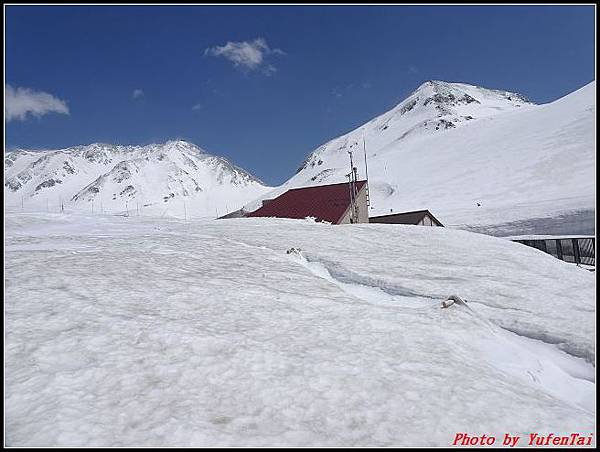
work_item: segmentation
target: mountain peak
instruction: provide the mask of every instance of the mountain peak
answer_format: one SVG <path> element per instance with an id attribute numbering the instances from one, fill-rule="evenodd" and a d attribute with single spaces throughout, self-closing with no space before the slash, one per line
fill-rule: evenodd
<path id="1" fill-rule="evenodd" d="M 322 165 L 320 156 L 330 149 L 334 149 L 342 154 L 353 145 L 362 141 L 363 134 L 372 135 L 381 146 L 396 146 L 408 140 L 419 139 L 434 134 L 442 133 L 447 130 L 463 126 L 476 120 L 523 108 L 530 108 L 535 106 L 523 96 L 514 92 L 490 89 L 468 84 L 448 82 L 437 80 L 429 80 L 423 83 L 404 100 L 392 109 L 345 135 L 322 145 L 307 158 L 297 172 L 303 171 L 307 166 L 316 167 Z M 315 182 L 322 181 L 325 176 L 330 177 L 331 173 L 318 174 L 311 180 Z"/>
<path id="2" fill-rule="evenodd" d="M 480 86 L 463 83 L 453 82 L 449 82 L 438 80 L 430 80 L 421 84 L 409 97 L 420 95 L 428 96 L 432 96 L 438 95 L 438 102 L 452 102 L 457 98 L 461 98 L 465 99 L 472 98 L 481 103 L 482 101 L 489 102 L 493 100 L 503 102 L 507 101 L 515 105 L 534 104 L 525 96 L 515 92 L 486 88 Z"/>
<path id="3" fill-rule="evenodd" d="M 424 82 L 414 91 L 419 91 L 428 87 L 432 87 L 451 84 L 451 83 L 439 80 L 428 80 Z"/>
<path id="4" fill-rule="evenodd" d="M 164 143 L 160 144 L 155 145 L 169 147 L 190 148 L 195 148 L 200 149 L 198 146 L 193 143 L 180 139 L 172 139 L 174 140 L 169 140 Z"/>

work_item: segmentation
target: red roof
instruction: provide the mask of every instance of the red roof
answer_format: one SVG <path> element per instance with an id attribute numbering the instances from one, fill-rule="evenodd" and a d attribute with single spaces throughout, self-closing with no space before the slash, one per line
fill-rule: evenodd
<path id="1" fill-rule="evenodd" d="M 257 210 L 248 214 L 249 217 L 272 217 L 302 219 L 308 217 L 315 217 L 317 221 L 326 221 L 335 224 L 339 222 L 350 206 L 350 191 L 348 182 L 336 184 L 299 188 L 290 190 L 270 201 Z M 359 192 L 365 186 L 365 181 L 356 181 L 356 187 Z"/>

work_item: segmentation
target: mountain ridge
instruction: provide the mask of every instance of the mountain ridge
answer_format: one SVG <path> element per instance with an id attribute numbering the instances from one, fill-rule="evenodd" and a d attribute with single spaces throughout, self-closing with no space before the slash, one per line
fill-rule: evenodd
<path id="1" fill-rule="evenodd" d="M 262 199 L 275 197 L 290 188 L 344 182 L 349 171 L 348 151 L 353 151 L 360 178 L 364 178 L 363 139 L 369 164 L 370 216 L 428 208 L 446 225 L 458 227 L 485 227 L 540 218 L 560 218 L 577 211 L 588 219 L 595 208 L 595 81 L 553 102 L 537 105 L 522 94 L 461 83 L 428 80 L 394 107 L 346 133 L 325 142 L 309 154 L 293 176 L 279 187 L 268 187 L 262 181 L 225 158 L 212 155 L 194 144 L 178 139 L 144 145 L 116 145 L 96 143 L 53 150 L 15 149 L 5 152 L 5 202 L 40 209 L 66 205 L 74 209 L 92 209 L 100 202 L 107 212 L 128 212 L 130 203 L 143 204 L 144 214 L 188 217 L 188 211 L 199 217 L 214 217 L 243 208 L 251 211 L 261 206 Z"/>
<path id="2" fill-rule="evenodd" d="M 53 150 L 30 150 L 18 149 L 5 152 L 5 186 L 9 203 L 21 202 L 32 207 L 47 207 L 49 200 L 75 210 L 85 210 L 96 201 L 108 212 L 116 213 L 128 210 L 128 202 L 145 205 L 147 214 L 156 214 L 156 207 L 164 214 L 176 216 L 187 216 L 185 202 L 189 203 L 190 211 L 203 216 L 214 216 L 215 212 L 226 212 L 230 207 L 235 208 L 267 189 L 262 181 L 226 158 L 209 154 L 199 146 L 182 140 L 171 140 L 164 143 L 154 143 L 147 145 L 113 145 L 105 143 L 94 143 Z"/>

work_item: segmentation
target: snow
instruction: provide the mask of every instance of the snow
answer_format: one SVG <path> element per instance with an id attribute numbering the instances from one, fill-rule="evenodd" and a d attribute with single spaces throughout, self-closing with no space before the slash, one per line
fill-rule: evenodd
<path id="1" fill-rule="evenodd" d="M 592 235 L 579 235 L 573 234 L 575 235 L 528 235 L 510 236 L 502 237 L 509 240 L 549 240 L 570 239 L 585 239 L 596 238 Z"/>
<path id="2" fill-rule="evenodd" d="M 519 243 L 469 232 L 439 228 L 377 224 L 333 226 L 309 221 L 264 219 L 201 220 L 73 214 L 31 213 L 8 209 L 5 220 L 5 435 L 9 446 L 447 446 L 458 431 L 472 434 L 587 433 L 595 431 L 595 275 Z M 452 294 L 468 301 L 442 310 L 439 304 Z M 294 246 L 302 253 L 285 253 Z"/>
<path id="3" fill-rule="evenodd" d="M 517 94 L 492 90 L 465 84 L 434 81 L 425 83 L 398 106 L 345 135 L 334 139 L 317 148 L 307 159 L 301 170 L 284 184 L 260 198 L 271 198 L 294 187 L 344 182 L 349 169 L 348 151 L 353 151 L 360 177 L 364 179 L 363 136 L 367 150 L 372 216 L 401 212 L 428 209 L 445 225 L 472 229 L 513 223 L 505 235 L 519 234 L 517 222 L 586 213 L 595 210 L 595 81 L 568 95 L 549 104 L 537 105 L 528 102 Z M 260 206 L 260 199 L 246 205 L 251 211 Z M 544 234 L 543 221 L 537 221 L 538 226 Z"/>

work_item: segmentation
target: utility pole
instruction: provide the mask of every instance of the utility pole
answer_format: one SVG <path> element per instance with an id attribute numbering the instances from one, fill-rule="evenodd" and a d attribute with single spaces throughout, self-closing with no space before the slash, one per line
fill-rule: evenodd
<path id="1" fill-rule="evenodd" d="M 24 210 L 24 198 L 25 197 L 21 196 L 22 204 L 22 210 Z"/>

